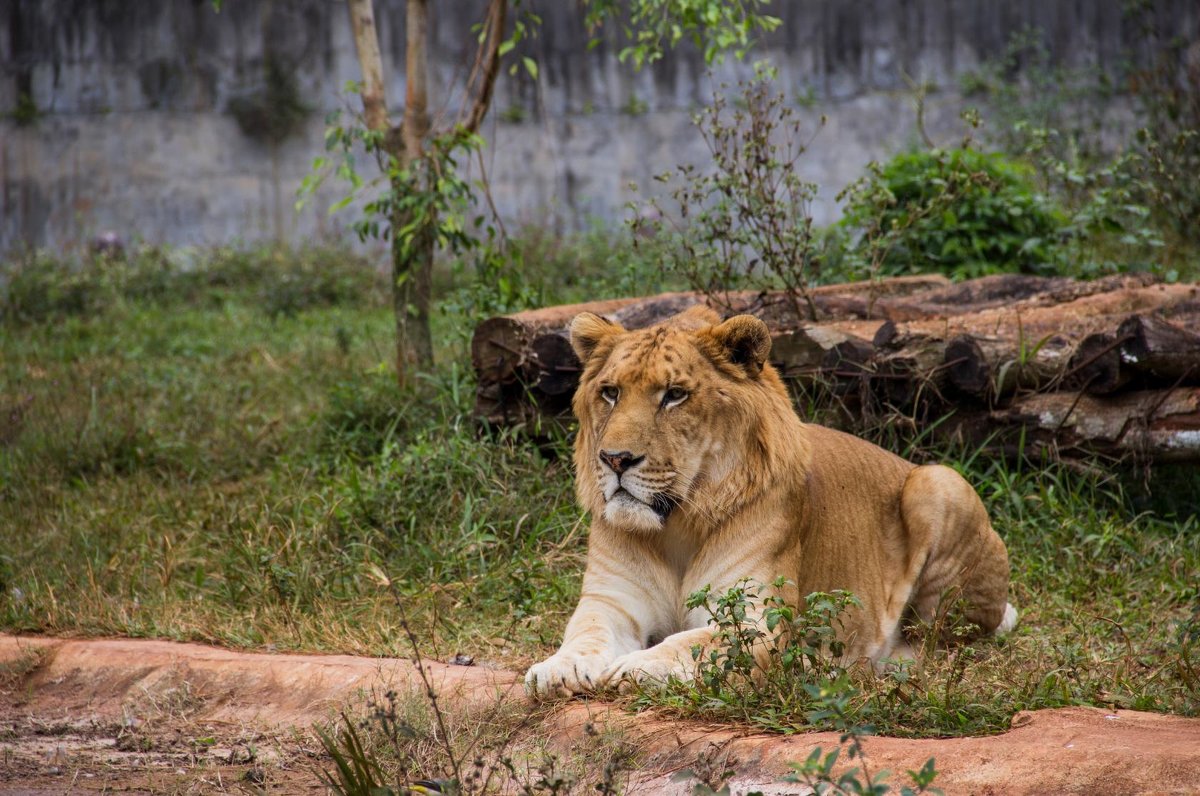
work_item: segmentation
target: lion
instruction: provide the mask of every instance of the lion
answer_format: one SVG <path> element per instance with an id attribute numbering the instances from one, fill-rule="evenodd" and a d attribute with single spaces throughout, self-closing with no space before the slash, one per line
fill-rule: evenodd
<path id="1" fill-rule="evenodd" d="M 745 580 L 768 584 L 783 576 L 782 597 L 795 606 L 809 593 L 848 589 L 860 603 L 842 615 L 843 660 L 874 663 L 914 657 L 901 630 L 907 615 L 932 623 L 945 596 L 961 597 L 965 621 L 983 633 L 1005 634 L 1015 626 L 1018 612 L 1008 603 L 1009 567 L 1007 551 L 975 490 L 956 471 L 941 465 L 918 466 L 854 436 L 801 421 L 778 374 L 768 360 L 772 337 L 763 321 L 743 314 L 722 321 L 714 311 L 700 304 L 656 326 L 632 332 L 590 312 L 580 313 L 570 324 L 570 342 L 584 367 L 572 407 L 580 425 L 574 445 L 577 498 L 592 518 L 581 596 L 557 653 L 527 670 L 526 686 L 533 695 L 552 696 L 588 692 L 629 681 L 651 683 L 695 676 L 694 647 L 712 644 L 717 631 L 702 608 L 686 609 L 688 595 L 708 585 L 718 594 Z"/>

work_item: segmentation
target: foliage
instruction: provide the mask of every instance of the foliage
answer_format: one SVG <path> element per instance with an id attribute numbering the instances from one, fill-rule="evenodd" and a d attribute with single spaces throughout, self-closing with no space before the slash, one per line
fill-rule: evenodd
<path id="1" fill-rule="evenodd" d="M 296 206 L 301 207 L 331 172 L 349 184 L 351 190 L 329 209 L 331 213 L 347 207 L 365 192 L 369 195 L 362 206 L 362 214 L 350 224 L 361 241 L 374 240 L 394 241 L 404 258 L 411 257 L 421 235 L 432 234 L 438 247 L 456 253 L 475 247 L 479 240 L 467 229 L 466 216 L 472 194 L 472 185 L 459 171 L 460 160 L 470 157 L 483 143 L 479 136 L 453 134 L 438 136 L 429 144 L 429 156 L 405 165 L 389 153 L 383 143 L 386 134 L 365 127 L 357 116 L 334 110 L 327 116 L 324 141 L 327 154 L 314 159 L 311 172 L 303 179 Z M 376 160 L 379 176 L 367 180 L 358 171 L 357 156 L 364 151 Z M 393 222 L 404 218 L 403 224 L 393 229 Z M 358 91 L 357 84 L 349 84 L 348 90 Z"/>
<path id="2" fill-rule="evenodd" d="M 1130 150 L 1139 157 L 1131 164 L 1143 187 L 1142 201 L 1155 208 L 1160 221 L 1175 235 L 1192 245 L 1200 244 L 1200 189 L 1194 176 L 1200 172 L 1200 63 L 1181 36 L 1155 28 L 1153 7 L 1144 1 L 1132 3 L 1129 13 L 1143 29 L 1143 34 L 1152 48 L 1149 63 L 1132 73 L 1130 85 L 1145 124 L 1137 133 Z"/>
<path id="3" fill-rule="evenodd" d="M 657 199 L 651 199 L 631 223 L 636 237 L 649 237 L 663 247 L 663 269 L 679 277 L 720 304 L 728 306 L 727 292 L 741 288 L 773 286 L 784 290 L 800 315 L 817 316 L 807 288 L 820 273 L 821 255 L 810 209 L 817 185 L 802 180 L 795 166 L 806 150 L 808 141 L 801 136 L 802 121 L 764 77 L 742 86 L 740 100 L 730 113 L 727 101 L 719 92 L 695 120 L 712 156 L 712 169 L 683 164 L 676 173 L 681 183 L 671 194 L 677 209 L 674 215 L 666 213 Z M 669 182 L 670 174 L 659 178 Z"/>
<path id="4" fill-rule="evenodd" d="M 989 121 L 988 142 L 1032 165 L 1042 188 L 1053 193 L 1071 218 L 1064 232 L 1068 245 L 1060 259 L 1064 272 L 1086 275 L 1136 268 L 1160 268 L 1166 273 L 1197 265 L 1193 220 L 1200 212 L 1193 181 L 1185 178 L 1200 166 L 1200 67 L 1188 62 L 1184 42 L 1157 28 L 1152 6 L 1139 0 L 1123 9 L 1128 26 L 1139 34 L 1134 51 L 1126 54 L 1128 62 L 1116 76 L 1099 69 L 1073 69 L 1052 63 L 1042 30 L 1030 29 L 1014 35 L 1003 55 L 964 77 L 964 90 L 983 101 Z M 1132 121 L 1121 112 L 1128 108 L 1135 112 Z"/>
<path id="5" fill-rule="evenodd" d="M 843 689 L 809 686 L 816 706 L 810 717 L 815 721 L 829 721 L 841 731 L 840 746 L 826 754 L 821 747 L 815 747 L 804 761 L 791 763 L 792 771 L 784 781 L 806 785 L 817 795 L 828 794 L 835 796 L 882 796 L 892 791 L 893 787 L 889 782 L 890 771 L 882 770 L 872 775 L 866 761 L 862 743 L 863 736 L 870 734 L 870 728 L 855 724 L 852 717 L 851 694 Z M 940 790 L 931 786 L 937 775 L 935 759 L 930 757 L 918 772 L 907 771 L 911 785 L 902 785 L 899 789 L 900 796 L 914 796 L 921 793 L 941 794 Z M 837 764 L 843 749 L 849 761 L 859 760 L 860 765 L 837 770 Z"/>
<path id="6" fill-rule="evenodd" d="M 787 604 L 779 594 L 786 584 L 781 577 L 767 590 L 763 585 L 742 581 L 723 594 L 713 596 L 709 586 L 689 596 L 685 606 L 690 610 L 702 607 L 717 630 L 714 645 L 709 649 L 693 648 L 693 656 L 697 661 L 697 690 L 705 701 L 715 700 L 736 708 L 747 718 L 756 714 L 765 702 L 792 701 L 805 687 L 839 680 L 844 673 L 836 663 L 844 649 L 837 637 L 843 611 L 860 604 L 851 593 L 811 594 L 805 598 L 803 611 Z"/>
<path id="7" fill-rule="evenodd" d="M 13 110 L 3 115 L 12 119 L 18 127 L 28 127 L 36 125 L 43 113 L 29 91 L 19 91 Z"/>
<path id="8" fill-rule="evenodd" d="M 1084 161 L 1078 153 L 1061 154 L 1070 148 L 1064 145 L 1062 132 L 1051 128 L 1035 128 L 1019 123 L 1012 129 L 1024 137 L 1025 159 L 1032 164 L 1042 188 L 1055 196 L 1064 206 L 1065 222 L 1060 232 L 1061 245 L 1057 254 L 1058 274 L 1088 277 L 1126 270 L 1155 267 L 1164 242 L 1151 217 L 1153 212 L 1142 201 L 1147 183 L 1137 176 L 1137 155 L 1125 152 L 1107 160 L 1096 158 Z M 1164 276 L 1173 279 L 1170 270 Z"/>
<path id="9" fill-rule="evenodd" d="M 693 648 L 698 670 L 694 683 L 670 683 L 675 699 L 694 700 L 694 704 L 745 721 L 769 727 L 783 705 L 794 714 L 803 712 L 808 729 L 838 729 L 848 758 L 861 764 L 835 771 L 843 746 L 826 753 L 818 746 L 804 762 L 792 764 L 793 772 L 785 781 L 805 784 L 817 793 L 844 794 L 885 794 L 891 790 L 888 770 L 871 775 L 863 754 L 862 737 L 873 733 L 873 728 L 862 721 L 867 714 L 845 668 L 838 663 L 844 650 L 838 639 L 842 613 L 861 605 L 848 591 L 808 594 L 800 611 L 779 596 L 786 583 L 781 577 L 768 586 L 744 580 L 718 596 L 708 586 L 688 597 L 687 609 L 703 608 L 716 628 L 715 644 L 708 648 Z M 932 758 L 919 773 L 910 773 L 915 788 L 901 787 L 902 795 L 927 792 L 936 775 Z M 719 789 L 708 783 L 694 787 L 696 794 L 728 794 L 728 787 Z M 696 776 L 693 771 L 683 771 L 679 778 Z M 663 697 L 643 694 L 652 701 Z"/>
<path id="10" fill-rule="evenodd" d="M 327 121 L 326 150 L 338 154 L 336 167 L 329 158 L 317 158 L 301 186 L 299 202 L 303 202 L 332 170 L 349 183 L 350 191 L 331 210 L 347 207 L 366 187 L 371 192 L 353 226 L 359 236 L 391 241 L 394 269 L 394 308 L 396 313 L 402 383 L 409 363 L 426 368 L 432 361 L 432 345 L 429 341 L 429 283 L 435 249 L 456 253 L 479 249 L 481 275 L 512 286 L 522 265 L 511 261 L 511 249 L 487 189 L 486 176 L 474 185 L 461 176 L 459 166 L 483 146 L 471 122 L 448 129 L 414 133 L 423 138 L 416 151 L 405 151 L 401 128 L 373 129 L 359 113 L 344 125 L 337 113 Z M 687 35 L 703 45 L 706 59 L 711 62 L 730 49 L 741 59 L 757 31 L 770 31 L 780 20 L 757 13 L 764 0 L 728 4 L 707 0 L 636 0 L 629 8 L 631 23 L 624 28 L 628 35 L 637 35 L 636 43 L 622 52 L 622 59 L 630 57 L 638 68 L 661 57 L 664 47 L 673 47 Z M 507 56 L 525 39 L 534 35 L 542 20 L 534 13 L 520 15 L 506 32 L 476 27 L 481 43 L 495 50 L 480 54 L 485 60 Z M 591 0 L 586 21 L 594 27 L 625 12 L 615 0 Z M 376 159 L 380 178 L 369 185 L 357 172 L 354 155 L 359 146 Z M 491 101 L 490 81 L 495 73 L 485 68 L 475 106 L 486 112 Z M 539 67 L 528 55 L 520 60 L 527 73 L 536 81 Z M 487 210 L 468 225 L 463 221 L 471 208 L 481 205 Z M 350 82 L 347 93 L 363 93 L 363 86 Z M 505 3 L 499 5 L 500 15 L 487 24 L 503 22 Z"/>
<path id="11" fill-rule="evenodd" d="M 958 277 L 974 277 L 999 271 L 1053 273 L 1057 266 L 1056 250 L 1064 223 L 1062 213 L 1046 195 L 1034 190 L 1029 169 L 997 153 L 983 153 L 968 147 L 929 150 L 898 155 L 883 165 L 871 164 L 868 176 L 850 190 L 843 224 L 857 231 L 862 260 L 885 275 L 935 271 Z"/>
<path id="12" fill-rule="evenodd" d="M 673 49 L 686 38 L 702 51 L 706 64 L 721 63 L 726 52 L 732 52 L 738 60 L 743 59 L 759 34 L 775 30 L 781 23 L 781 19 L 760 13 L 760 9 L 769 4 L 770 0 L 740 0 L 736 2 L 722 2 L 718 0 L 631 0 L 625 4 L 618 0 L 587 0 L 586 24 L 593 30 L 607 22 L 618 20 L 626 38 L 634 42 L 619 51 L 618 56 L 622 62 L 629 60 L 638 68 L 661 59 L 666 49 Z"/>
<path id="13" fill-rule="evenodd" d="M 406 694 L 392 690 L 370 696 L 367 716 L 355 720 L 345 710 L 332 728 L 318 728 L 318 738 L 334 766 L 333 771 L 322 770 L 319 775 L 326 786 L 338 796 L 400 796 L 404 794 L 440 794 L 466 796 L 499 792 L 562 794 L 579 792 L 583 787 L 610 796 L 619 792 L 633 755 L 616 732 L 599 732 L 591 725 L 586 726 L 587 737 L 573 749 L 573 755 L 565 760 L 536 743 L 537 729 L 544 721 L 544 706 L 497 697 L 491 706 L 476 705 L 469 711 L 446 709 L 427 672 L 418 640 L 406 623 L 404 629 L 423 686 Z M 398 613 L 405 614 L 403 599 L 393 591 Z M 385 587 L 391 584 L 380 569 L 376 573 Z"/>
<path id="14" fill-rule="evenodd" d="M 768 585 L 743 580 L 723 593 L 714 595 L 708 586 L 690 595 L 685 607 L 704 610 L 715 629 L 715 643 L 708 647 L 694 647 L 692 653 L 697 665 L 695 682 L 672 681 L 664 692 L 645 691 L 640 698 L 645 704 L 663 703 L 680 710 L 714 714 L 782 732 L 800 726 L 821 729 L 829 716 L 820 712 L 833 694 L 850 698 L 856 694 L 849 673 L 840 662 L 844 649 L 839 637 L 843 613 L 861 605 L 850 592 L 816 593 L 806 596 L 799 611 L 780 596 L 787 583 L 782 577 Z M 856 709 L 857 719 L 864 714 Z"/>
<path id="15" fill-rule="evenodd" d="M 969 99 L 982 104 L 989 123 L 985 129 L 987 144 L 1016 157 L 1022 156 L 1029 142 L 1028 130 L 1056 130 L 1052 154 L 1059 160 L 1090 164 L 1107 156 L 1104 137 L 1122 124 L 1114 107 L 1119 88 L 1106 73 L 1092 68 L 1074 68 L 1055 62 L 1047 45 L 1045 31 L 1038 28 L 1026 28 L 1013 33 L 1001 54 L 962 74 L 959 85 Z"/>

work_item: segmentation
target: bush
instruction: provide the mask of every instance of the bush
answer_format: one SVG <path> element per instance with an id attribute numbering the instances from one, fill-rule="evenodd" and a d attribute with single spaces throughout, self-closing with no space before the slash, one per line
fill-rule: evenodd
<path id="1" fill-rule="evenodd" d="M 1048 273 L 1056 271 L 1056 250 L 1065 220 L 1061 211 L 1033 187 L 1029 170 L 1015 161 L 994 153 L 983 153 L 966 147 L 902 154 L 883 165 L 873 164 L 868 176 L 849 190 L 847 213 L 841 224 L 857 233 L 854 256 L 873 271 L 893 275 L 935 270 L 957 277 L 972 277 L 998 272 Z"/>
<path id="2" fill-rule="evenodd" d="M 656 177 L 661 182 L 679 181 L 671 196 L 676 210 L 667 213 L 660 201 L 651 198 L 630 222 L 635 238 L 656 245 L 665 272 L 707 295 L 713 306 L 730 310 L 729 291 L 741 289 L 782 289 L 798 316 L 818 317 L 808 289 L 821 276 L 824 251 L 810 211 L 818 186 L 803 179 L 797 167 L 813 135 L 804 133 L 809 126 L 762 74 L 754 82 L 740 84 L 740 93 L 731 100 L 716 92 L 710 105 L 692 118 L 711 153 L 711 166 L 680 165 L 675 172 Z M 826 122 L 823 116 L 815 125 L 818 131 Z"/>

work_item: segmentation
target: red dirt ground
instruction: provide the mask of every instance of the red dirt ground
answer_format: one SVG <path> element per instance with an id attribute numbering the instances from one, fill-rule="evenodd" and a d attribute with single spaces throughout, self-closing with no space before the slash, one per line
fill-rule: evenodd
<path id="1" fill-rule="evenodd" d="M 358 704 L 372 688 L 410 689 L 419 683 L 414 665 L 405 660 L 307 655 L 241 653 L 194 644 L 136 640 L 67 640 L 0 636 L 0 794 L 37 794 L 100 790 L 130 793 L 259 791 L 286 793 L 323 792 L 315 771 L 328 764 L 308 728 Z M 1200 793 L 1200 720 L 1136 712 L 1074 708 L 1017 714 L 1011 731 L 999 736 L 934 740 L 868 738 L 865 747 L 872 770 L 913 771 L 934 756 L 940 773 L 935 784 L 948 794 L 1147 793 Z M 697 759 L 717 757 L 739 772 L 731 782 L 733 792 L 801 793 L 802 787 L 779 783 L 789 761 L 804 760 L 814 746 L 836 747 L 836 733 L 818 733 L 789 737 L 752 734 L 612 710 L 602 702 L 566 702 L 548 715 L 543 732 L 564 750 L 583 741 L 589 723 L 621 727 L 624 739 L 642 752 L 643 768 L 629 781 L 627 792 L 687 794 L 691 785 L 671 781 L 672 771 L 694 766 Z M 498 699 L 523 699 L 519 677 L 512 672 L 430 663 L 430 676 L 444 706 L 453 702 L 456 710 L 495 704 Z"/>

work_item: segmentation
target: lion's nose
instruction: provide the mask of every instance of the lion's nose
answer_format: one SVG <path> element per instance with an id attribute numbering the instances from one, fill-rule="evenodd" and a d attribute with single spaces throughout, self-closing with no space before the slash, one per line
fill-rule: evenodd
<path id="1" fill-rule="evenodd" d="M 635 456 L 629 451 L 614 452 L 603 450 L 598 454 L 601 461 L 618 475 L 642 462 L 645 456 Z"/>

